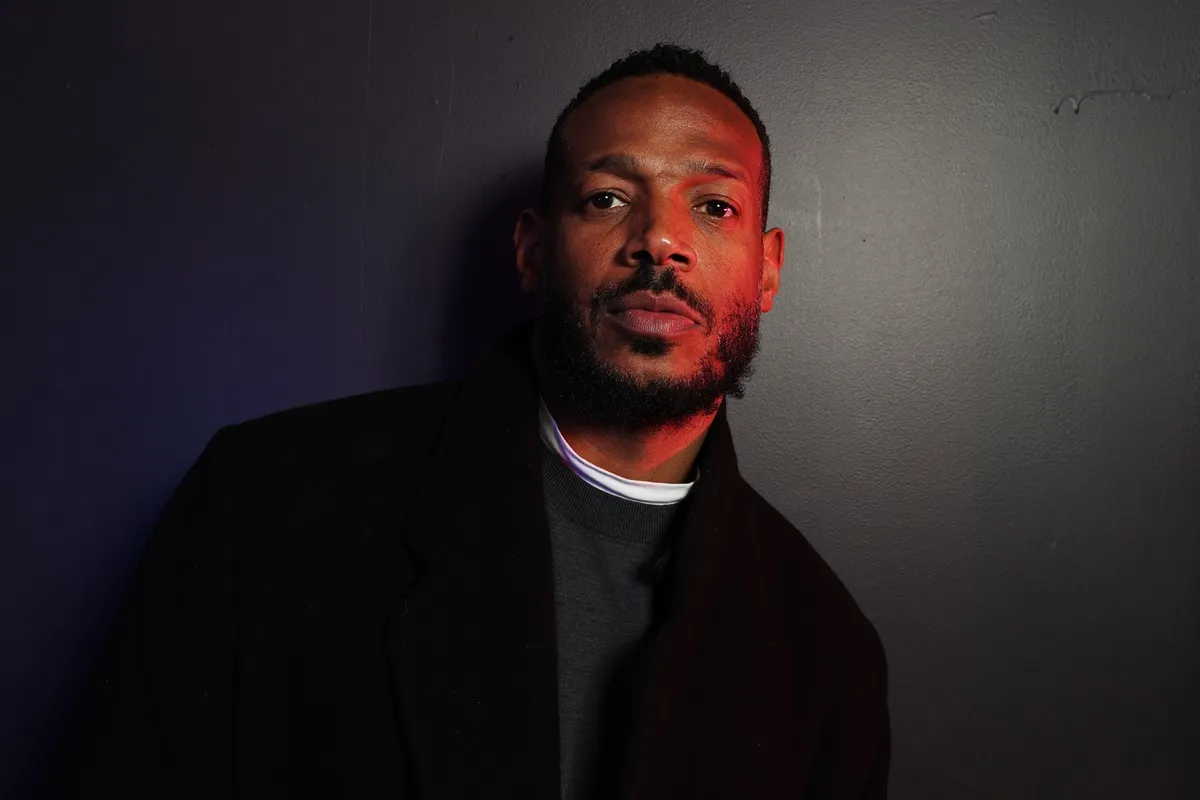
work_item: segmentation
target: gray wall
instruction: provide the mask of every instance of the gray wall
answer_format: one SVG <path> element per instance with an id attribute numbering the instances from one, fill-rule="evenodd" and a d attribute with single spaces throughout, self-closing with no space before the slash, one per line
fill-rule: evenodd
<path id="1" fill-rule="evenodd" d="M 759 107 L 775 142 L 773 221 L 790 235 L 781 300 L 766 320 L 764 353 L 749 395 L 731 410 L 744 471 L 833 564 L 878 626 L 891 659 L 895 798 L 1200 798 L 1200 429 L 1200 9 L 1194 0 L 674 3 L 549 3 L 233 2 L 18 3 L 4 22 L 4 207 L 0 278 L 2 369 L 0 495 L 0 796 L 20 796 L 70 703 L 160 504 L 216 427 L 293 404 L 457 373 L 506 322 L 521 314 L 506 236 L 533 180 L 549 125 L 580 83 L 627 49 L 667 38 L 703 48 L 730 68 Z"/>

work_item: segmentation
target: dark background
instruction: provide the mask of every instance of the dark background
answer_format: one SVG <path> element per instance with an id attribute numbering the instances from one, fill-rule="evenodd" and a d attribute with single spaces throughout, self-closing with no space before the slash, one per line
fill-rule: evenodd
<path id="1" fill-rule="evenodd" d="M 530 194 L 551 122 L 581 83 L 628 49 L 666 38 L 705 49 L 742 83 L 774 137 L 773 223 L 790 235 L 781 299 L 764 324 L 764 352 L 749 395 L 730 410 L 745 473 L 835 567 L 879 628 L 891 660 L 895 798 L 1200 798 L 1200 5 L 1193 0 L 769 2 L 436 3 L 207 0 L 39 3 L 21 0 L 3 11 L 0 453 L 0 797 L 22 797 L 76 692 L 160 505 L 216 428 L 288 406 L 458 373 L 507 322 L 522 315 L 508 239 L 516 212 Z"/>

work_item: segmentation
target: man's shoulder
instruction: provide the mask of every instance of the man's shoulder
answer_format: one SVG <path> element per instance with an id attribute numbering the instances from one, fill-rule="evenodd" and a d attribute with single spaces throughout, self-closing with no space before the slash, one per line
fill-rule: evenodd
<path id="1" fill-rule="evenodd" d="M 253 468 L 259 478 L 267 475 L 290 476 L 298 473 L 321 474 L 330 471 L 353 472 L 355 467 L 371 462 L 416 456 L 433 446 L 461 382 L 457 379 L 411 386 L 390 388 L 291 407 L 222 428 L 214 437 L 210 447 L 218 446 L 225 453 L 236 453 L 236 459 L 243 469 Z"/>
<path id="2" fill-rule="evenodd" d="M 347 433 L 409 425 L 423 427 L 430 417 L 440 416 L 460 385 L 460 380 L 446 380 L 409 386 L 389 388 L 290 407 L 251 419 L 234 426 L 240 435 L 266 441 L 282 438 L 338 436 Z"/>
<path id="3" fill-rule="evenodd" d="M 777 595 L 802 617 L 805 629 L 827 640 L 837 640 L 841 651 L 873 660 L 883 660 L 883 651 L 878 633 L 844 583 L 801 531 L 748 483 L 743 483 L 761 551 L 762 566 Z"/>

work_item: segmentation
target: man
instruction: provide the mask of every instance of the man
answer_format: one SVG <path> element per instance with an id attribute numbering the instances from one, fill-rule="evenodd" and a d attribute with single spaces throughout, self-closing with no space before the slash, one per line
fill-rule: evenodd
<path id="1" fill-rule="evenodd" d="M 741 395 L 758 342 L 758 317 L 775 302 L 785 235 L 765 227 L 770 175 L 768 138 L 758 115 L 726 73 L 693 51 L 661 45 L 626 57 L 585 86 L 559 118 L 549 140 L 541 206 L 521 212 L 514 235 L 519 279 L 540 301 L 535 325 L 520 328 L 462 381 L 380 392 L 287 411 L 219 431 L 175 492 L 150 541 L 80 716 L 51 775 L 51 795 L 120 797 L 589 798 L 883 798 L 889 757 L 885 664 L 878 636 L 838 580 L 797 531 L 739 477 L 723 398 Z"/>

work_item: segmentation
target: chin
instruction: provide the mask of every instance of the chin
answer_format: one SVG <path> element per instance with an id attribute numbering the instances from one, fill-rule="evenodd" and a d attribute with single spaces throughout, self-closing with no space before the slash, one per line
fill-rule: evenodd
<path id="1" fill-rule="evenodd" d="M 688 380 L 701 371 L 699 359 L 690 357 L 679 351 L 679 347 L 667 347 L 657 351 L 646 352 L 645 348 L 628 346 L 615 353 L 601 355 L 601 360 L 612 369 L 632 379 L 643 383 L 664 381 L 671 382 Z"/>

